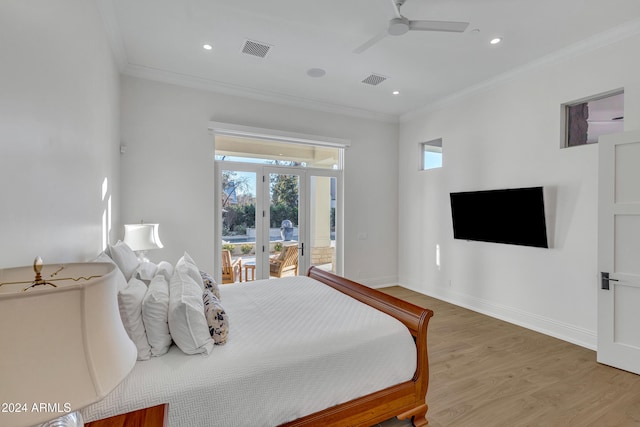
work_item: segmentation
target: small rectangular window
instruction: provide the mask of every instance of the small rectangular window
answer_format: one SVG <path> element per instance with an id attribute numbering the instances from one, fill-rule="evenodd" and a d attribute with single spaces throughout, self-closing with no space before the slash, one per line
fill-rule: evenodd
<path id="1" fill-rule="evenodd" d="M 442 168 L 442 138 L 433 140 L 429 141 L 420 143 L 420 153 L 421 159 L 420 170 L 425 170 L 437 168 Z"/>
<path id="2" fill-rule="evenodd" d="M 618 133 L 624 131 L 624 91 L 617 91 L 612 93 L 602 94 L 563 105 L 564 109 L 565 136 L 563 141 L 562 148 L 597 143 L 600 136 L 607 134 Z"/>

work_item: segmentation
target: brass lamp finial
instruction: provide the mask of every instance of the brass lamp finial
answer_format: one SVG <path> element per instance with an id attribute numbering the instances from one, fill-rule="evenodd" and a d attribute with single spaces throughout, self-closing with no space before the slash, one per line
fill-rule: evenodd
<path id="1" fill-rule="evenodd" d="M 36 274 L 36 277 L 35 282 L 42 281 L 41 272 L 43 266 L 43 262 L 42 257 L 38 256 L 34 259 L 33 268 Z"/>
<path id="2" fill-rule="evenodd" d="M 33 268 L 36 275 L 34 280 L 31 285 L 23 289 L 23 291 L 27 291 L 27 290 L 36 286 L 43 285 L 50 285 L 54 287 L 58 287 L 54 284 L 46 281 L 42 279 L 41 272 L 44 264 L 42 259 L 39 255 L 34 259 Z"/>

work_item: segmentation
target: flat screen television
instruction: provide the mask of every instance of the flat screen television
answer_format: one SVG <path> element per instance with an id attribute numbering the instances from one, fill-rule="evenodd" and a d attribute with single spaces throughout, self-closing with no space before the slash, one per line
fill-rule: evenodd
<path id="1" fill-rule="evenodd" d="M 543 187 L 522 188 L 450 193 L 454 238 L 459 239 L 548 248 L 544 201 Z"/>

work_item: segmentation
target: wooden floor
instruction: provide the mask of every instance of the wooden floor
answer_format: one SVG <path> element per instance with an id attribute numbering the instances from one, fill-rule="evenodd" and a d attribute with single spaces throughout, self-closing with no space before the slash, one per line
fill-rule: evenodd
<path id="1" fill-rule="evenodd" d="M 522 426 L 597 427 L 640 426 L 640 376 L 599 364 L 593 351 L 444 302 L 400 287 L 392 287 L 381 290 L 392 295 L 433 310 L 435 314 L 429 323 L 428 342 L 430 365 L 430 380 L 427 398 L 429 427 L 517 427 Z M 408 426 L 407 421 L 389 420 L 379 425 L 385 427 Z"/>

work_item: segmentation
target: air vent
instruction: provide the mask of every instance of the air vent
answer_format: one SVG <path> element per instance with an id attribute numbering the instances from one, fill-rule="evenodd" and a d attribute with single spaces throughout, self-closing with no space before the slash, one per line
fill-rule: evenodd
<path id="1" fill-rule="evenodd" d="M 246 40 L 241 52 L 249 55 L 256 56 L 262 58 L 266 57 L 269 51 L 272 46 L 267 44 L 255 41 L 250 40 Z"/>
<path id="2" fill-rule="evenodd" d="M 363 80 L 362 79 L 362 83 L 363 83 L 375 86 L 383 82 L 388 78 L 386 77 L 381 75 L 375 74 L 371 74 Z"/>

